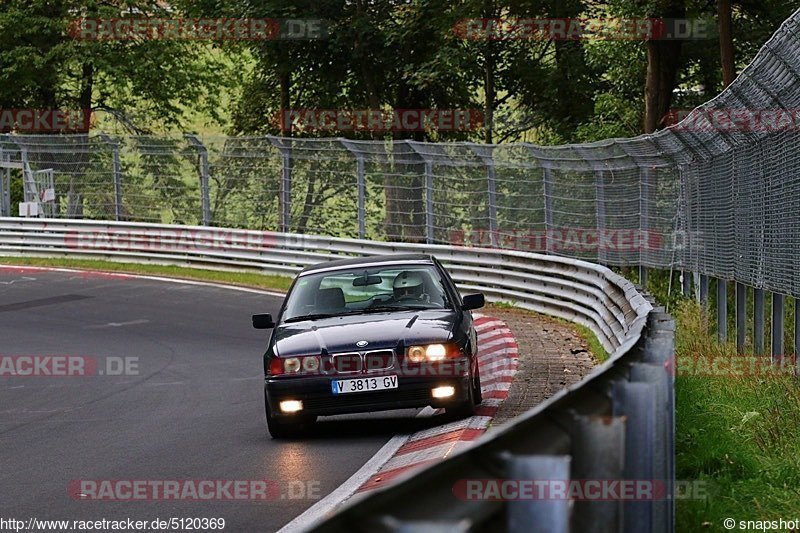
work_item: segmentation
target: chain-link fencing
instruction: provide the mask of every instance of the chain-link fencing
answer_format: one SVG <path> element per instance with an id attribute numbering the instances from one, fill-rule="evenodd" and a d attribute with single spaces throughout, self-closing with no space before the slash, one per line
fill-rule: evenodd
<path id="1" fill-rule="evenodd" d="M 563 255 L 615 266 L 638 266 L 691 271 L 793 296 L 800 296 L 800 272 L 796 267 L 800 253 L 800 137 L 800 11 L 787 20 L 733 85 L 677 125 L 650 135 L 585 144 L 547 147 L 528 144 L 425 143 L 406 140 L 351 140 L 336 138 L 237 137 L 64 135 L 36 136 L 8 135 L 0 137 L 3 215 L 18 214 L 9 190 L 15 177 L 23 182 L 24 201 L 38 203 L 40 216 L 209 225 L 385 240 L 487 246 Z M 771 112 L 779 118 L 770 123 L 762 118 Z"/>

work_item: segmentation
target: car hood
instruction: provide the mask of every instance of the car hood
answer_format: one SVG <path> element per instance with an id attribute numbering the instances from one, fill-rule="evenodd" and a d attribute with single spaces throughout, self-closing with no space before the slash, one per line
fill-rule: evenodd
<path id="1" fill-rule="evenodd" d="M 457 316 L 454 310 L 420 310 L 375 314 L 351 315 L 308 321 L 303 321 L 280 325 L 275 330 L 274 353 L 282 357 L 298 355 L 315 355 L 323 352 L 334 353 L 394 348 L 401 342 L 406 346 L 417 343 L 443 342 L 453 338 Z M 358 341 L 367 341 L 367 345 L 362 347 L 356 346 Z"/>

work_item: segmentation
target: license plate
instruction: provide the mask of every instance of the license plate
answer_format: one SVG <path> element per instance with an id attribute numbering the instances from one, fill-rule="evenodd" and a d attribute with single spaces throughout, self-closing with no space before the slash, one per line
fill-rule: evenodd
<path id="1" fill-rule="evenodd" d="M 332 393 L 335 395 L 342 394 L 395 389 L 398 389 L 398 379 L 396 375 L 391 376 L 371 377 L 353 379 L 335 380 L 331 382 Z"/>

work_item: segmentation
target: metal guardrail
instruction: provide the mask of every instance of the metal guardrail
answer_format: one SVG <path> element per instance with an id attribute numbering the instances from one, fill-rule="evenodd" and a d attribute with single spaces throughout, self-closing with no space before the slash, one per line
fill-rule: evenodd
<path id="1" fill-rule="evenodd" d="M 66 256 L 132 262 L 150 262 L 219 269 L 245 269 L 289 276 L 305 266 L 344 255 L 355 255 L 422 252 L 434 254 L 445 264 L 462 291 L 483 291 L 489 301 L 512 301 L 523 308 L 566 319 L 590 327 L 611 356 L 582 381 L 562 391 L 506 427 L 483 438 L 475 447 L 418 473 L 403 482 L 373 493 L 318 526 L 319 531 L 354 530 L 414 531 L 435 528 L 460 530 L 570 531 L 671 531 L 672 525 L 674 406 L 672 374 L 668 371 L 674 348 L 674 325 L 668 315 L 654 308 L 627 280 L 607 268 L 579 260 L 523 252 L 480 248 L 385 242 L 222 228 L 81 220 L 0 218 L 0 256 Z M 453 495 L 454 483 L 461 479 L 501 478 L 550 479 L 629 479 L 662 482 L 667 498 L 640 501 L 529 501 L 525 502 L 461 501 Z"/>
<path id="2" fill-rule="evenodd" d="M 470 448 L 383 489 L 377 489 L 359 497 L 310 530 L 321 533 L 346 531 L 361 532 L 418 532 L 509 531 L 514 533 L 617 532 L 666 532 L 674 530 L 674 377 L 668 368 L 674 352 L 674 321 L 659 308 L 649 313 L 644 335 L 629 349 L 623 350 L 580 382 L 564 390 L 498 430 L 490 432 Z M 603 500 L 561 498 L 545 491 L 544 495 L 503 501 L 503 492 L 487 490 L 490 481 L 518 483 L 515 490 L 533 482 L 543 483 L 552 490 L 560 483 L 575 481 L 585 489 L 589 482 L 620 481 L 639 483 L 651 492 L 643 496 Z M 477 483 L 477 498 L 471 500 L 468 483 Z"/>

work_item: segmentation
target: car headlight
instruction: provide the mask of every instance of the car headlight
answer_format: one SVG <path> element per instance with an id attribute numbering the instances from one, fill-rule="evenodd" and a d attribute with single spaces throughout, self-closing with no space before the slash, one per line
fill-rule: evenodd
<path id="1" fill-rule="evenodd" d="M 295 357 L 289 357 L 284 360 L 284 372 L 289 373 L 293 373 L 298 372 L 301 368 L 301 362 L 299 358 Z"/>
<path id="2" fill-rule="evenodd" d="M 453 343 L 435 343 L 437 344 L 419 345 L 414 345 L 409 347 L 406 352 L 408 360 L 414 363 L 429 362 L 434 362 L 441 361 L 449 357 L 458 357 L 461 352 L 459 346 Z"/>
<path id="3" fill-rule="evenodd" d="M 319 370 L 320 364 L 320 358 L 313 356 L 309 357 L 304 357 L 302 361 L 302 367 L 305 372 L 315 372 Z"/>

